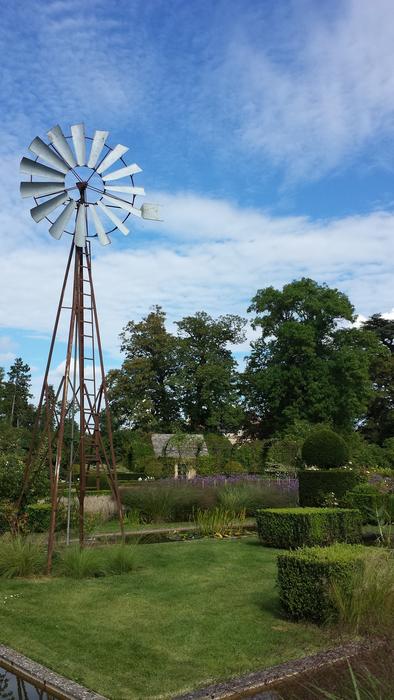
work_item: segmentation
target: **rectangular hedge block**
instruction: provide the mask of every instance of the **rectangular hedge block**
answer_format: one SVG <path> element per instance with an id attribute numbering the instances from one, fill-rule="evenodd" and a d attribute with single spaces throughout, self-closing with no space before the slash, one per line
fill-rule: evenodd
<path id="1" fill-rule="evenodd" d="M 322 505 L 327 495 L 333 493 L 339 502 L 345 494 L 354 488 L 357 484 L 361 483 L 364 479 L 360 474 L 355 471 L 342 469 L 334 469 L 322 470 L 300 470 L 298 475 L 299 479 L 299 502 L 301 506 L 310 507 L 318 507 Z"/>
<path id="2" fill-rule="evenodd" d="M 257 510 L 256 517 L 258 534 L 262 544 L 266 546 L 289 549 L 294 549 L 298 547 L 317 545 L 326 546 L 336 542 L 357 543 L 361 541 L 361 516 L 358 510 L 341 508 L 270 508 Z"/>
<path id="3" fill-rule="evenodd" d="M 279 555 L 277 560 L 278 574 L 277 580 L 281 605 L 285 613 L 294 620 L 305 619 L 320 623 L 330 620 L 335 620 L 338 616 L 338 611 L 332 591 L 334 585 L 339 590 L 342 599 L 350 595 L 363 571 L 365 558 L 370 554 L 367 547 L 359 545 L 337 544 L 327 547 L 313 547 L 285 553 Z"/>

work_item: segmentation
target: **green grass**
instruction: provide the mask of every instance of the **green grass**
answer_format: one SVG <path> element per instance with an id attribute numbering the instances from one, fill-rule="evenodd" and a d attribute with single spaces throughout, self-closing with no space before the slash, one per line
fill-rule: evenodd
<path id="1" fill-rule="evenodd" d="M 62 578 L 27 580 L 0 580 L 0 641 L 65 675 L 115 700 L 134 700 L 168 698 L 207 683 L 286 661 L 328 647 L 332 642 L 327 631 L 307 624 L 292 623 L 281 619 L 275 582 L 277 551 L 259 546 L 254 538 L 224 541 L 202 540 L 164 544 L 139 545 L 136 549 L 136 569 L 129 574 L 81 581 Z"/>

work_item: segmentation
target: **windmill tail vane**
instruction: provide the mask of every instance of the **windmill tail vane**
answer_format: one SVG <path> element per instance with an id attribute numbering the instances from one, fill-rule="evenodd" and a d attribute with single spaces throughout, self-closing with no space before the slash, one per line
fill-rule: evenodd
<path id="1" fill-rule="evenodd" d="M 58 304 L 47 363 L 24 473 L 22 489 L 18 501 L 18 510 L 22 511 L 28 490 L 32 486 L 37 470 L 47 464 L 50 484 L 50 523 L 48 537 L 47 572 L 51 571 L 59 514 L 59 503 L 67 504 L 66 544 L 70 543 L 72 531 L 72 511 L 77 501 L 79 542 L 84 547 L 86 535 L 85 496 L 92 476 L 98 490 L 101 484 L 101 476 L 105 473 L 118 516 L 121 536 L 124 536 L 122 505 L 119 491 L 109 402 L 92 270 L 91 242 L 96 237 L 102 246 L 111 243 L 109 235 L 117 229 L 126 236 L 129 232 L 129 216 L 160 222 L 160 210 L 157 204 L 145 203 L 138 207 L 136 199 L 145 195 L 144 187 L 134 185 L 134 178 L 142 169 L 135 163 L 128 165 L 124 157 L 129 148 L 120 144 L 112 148 L 107 143 L 108 131 L 95 131 L 93 137 L 86 136 L 84 124 L 71 125 L 71 135 L 66 137 L 58 124 L 47 132 L 48 144 L 37 136 L 28 147 L 36 159 L 23 157 L 19 169 L 31 179 L 20 184 L 21 197 L 33 197 L 35 204 L 30 214 L 36 223 L 47 219 L 51 236 L 58 241 L 65 232 L 73 237 Z M 49 382 L 60 323 L 67 315 L 68 331 L 64 372 L 54 392 Z M 65 428 L 71 424 L 71 436 Z M 101 432 L 105 424 L 105 440 Z"/>

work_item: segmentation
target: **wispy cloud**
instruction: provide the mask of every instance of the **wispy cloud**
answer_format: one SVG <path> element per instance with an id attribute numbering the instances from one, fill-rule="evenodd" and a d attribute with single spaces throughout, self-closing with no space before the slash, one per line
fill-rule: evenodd
<path id="1" fill-rule="evenodd" d="M 229 45 L 226 58 L 213 77 L 222 88 L 217 95 L 226 115 L 230 115 L 235 133 L 251 149 L 258 152 L 270 162 L 285 168 L 289 178 L 317 178 L 336 167 L 341 167 L 368 145 L 381 145 L 387 135 L 393 136 L 394 96 L 393 50 L 394 40 L 393 6 L 390 0 L 348 0 L 331 6 L 297 3 L 286 5 L 288 12 L 282 12 L 276 25 L 270 26 L 271 36 L 266 38 L 267 25 L 262 16 L 256 18 L 257 27 L 261 28 L 260 40 L 242 25 Z M 378 149 L 377 157 L 384 158 L 384 150 Z M 296 42 L 293 34 L 299 30 Z"/>
<path id="2" fill-rule="evenodd" d="M 94 242 L 94 273 L 105 348 L 116 356 L 118 352 L 117 336 L 123 325 L 131 318 L 139 318 L 154 304 L 161 303 L 168 312 L 170 321 L 203 308 L 212 314 L 229 313 L 245 313 L 251 297 L 257 289 L 271 284 L 279 286 L 304 274 L 338 287 L 349 294 L 358 311 L 365 314 L 391 309 L 394 292 L 390 259 L 386 253 L 390 249 L 394 227 L 394 216 L 383 212 L 375 212 L 368 215 L 316 222 L 303 217 L 273 217 L 256 209 L 244 209 L 228 202 L 195 195 L 156 193 L 157 198 L 165 204 L 165 219 L 160 240 L 148 238 L 142 229 L 136 229 L 127 247 L 120 248 L 116 235 L 113 249 L 102 249 Z M 42 244 L 15 246 L 5 259 L 0 257 L 0 275 L 3 282 L 3 296 L 0 311 L 0 325 L 45 333 L 51 330 L 67 255 L 67 241 L 53 242 L 46 232 Z"/>

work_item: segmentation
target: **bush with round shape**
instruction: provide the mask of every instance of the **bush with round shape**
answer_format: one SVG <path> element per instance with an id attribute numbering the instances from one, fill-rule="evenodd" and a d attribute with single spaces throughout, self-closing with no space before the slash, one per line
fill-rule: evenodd
<path id="1" fill-rule="evenodd" d="M 356 581 L 362 572 L 370 552 L 369 548 L 359 545 L 338 543 L 328 547 L 307 547 L 294 551 L 280 554 L 277 561 L 278 569 L 278 583 L 280 603 L 285 613 L 294 620 L 305 619 L 318 623 L 322 623 L 337 619 L 340 614 L 333 593 L 334 586 L 341 594 L 342 601 L 350 598 Z"/>
<path id="2" fill-rule="evenodd" d="M 238 461 L 234 460 L 230 460 L 225 464 L 224 469 L 224 473 L 229 476 L 234 475 L 245 473 L 246 471 L 245 467 Z"/>
<path id="3" fill-rule="evenodd" d="M 355 509 L 331 508 L 268 508 L 257 510 L 256 517 L 258 534 L 261 542 L 264 546 L 289 549 L 312 545 L 326 546 L 336 542 L 357 543 L 361 541 L 361 517 L 359 511 Z"/>
<path id="4" fill-rule="evenodd" d="M 299 502 L 302 507 L 318 507 L 323 505 L 326 501 L 328 494 L 333 494 L 340 504 L 346 493 L 363 481 L 365 481 L 365 477 L 358 472 L 350 469 L 330 469 L 326 470 L 301 470 L 298 475 L 299 487 Z"/>
<path id="5" fill-rule="evenodd" d="M 302 448 L 302 458 L 306 465 L 319 467 L 324 469 L 337 468 L 346 464 L 349 459 L 349 451 L 346 443 L 342 437 L 333 431 L 328 429 L 320 429 L 313 432 L 305 441 Z"/>

